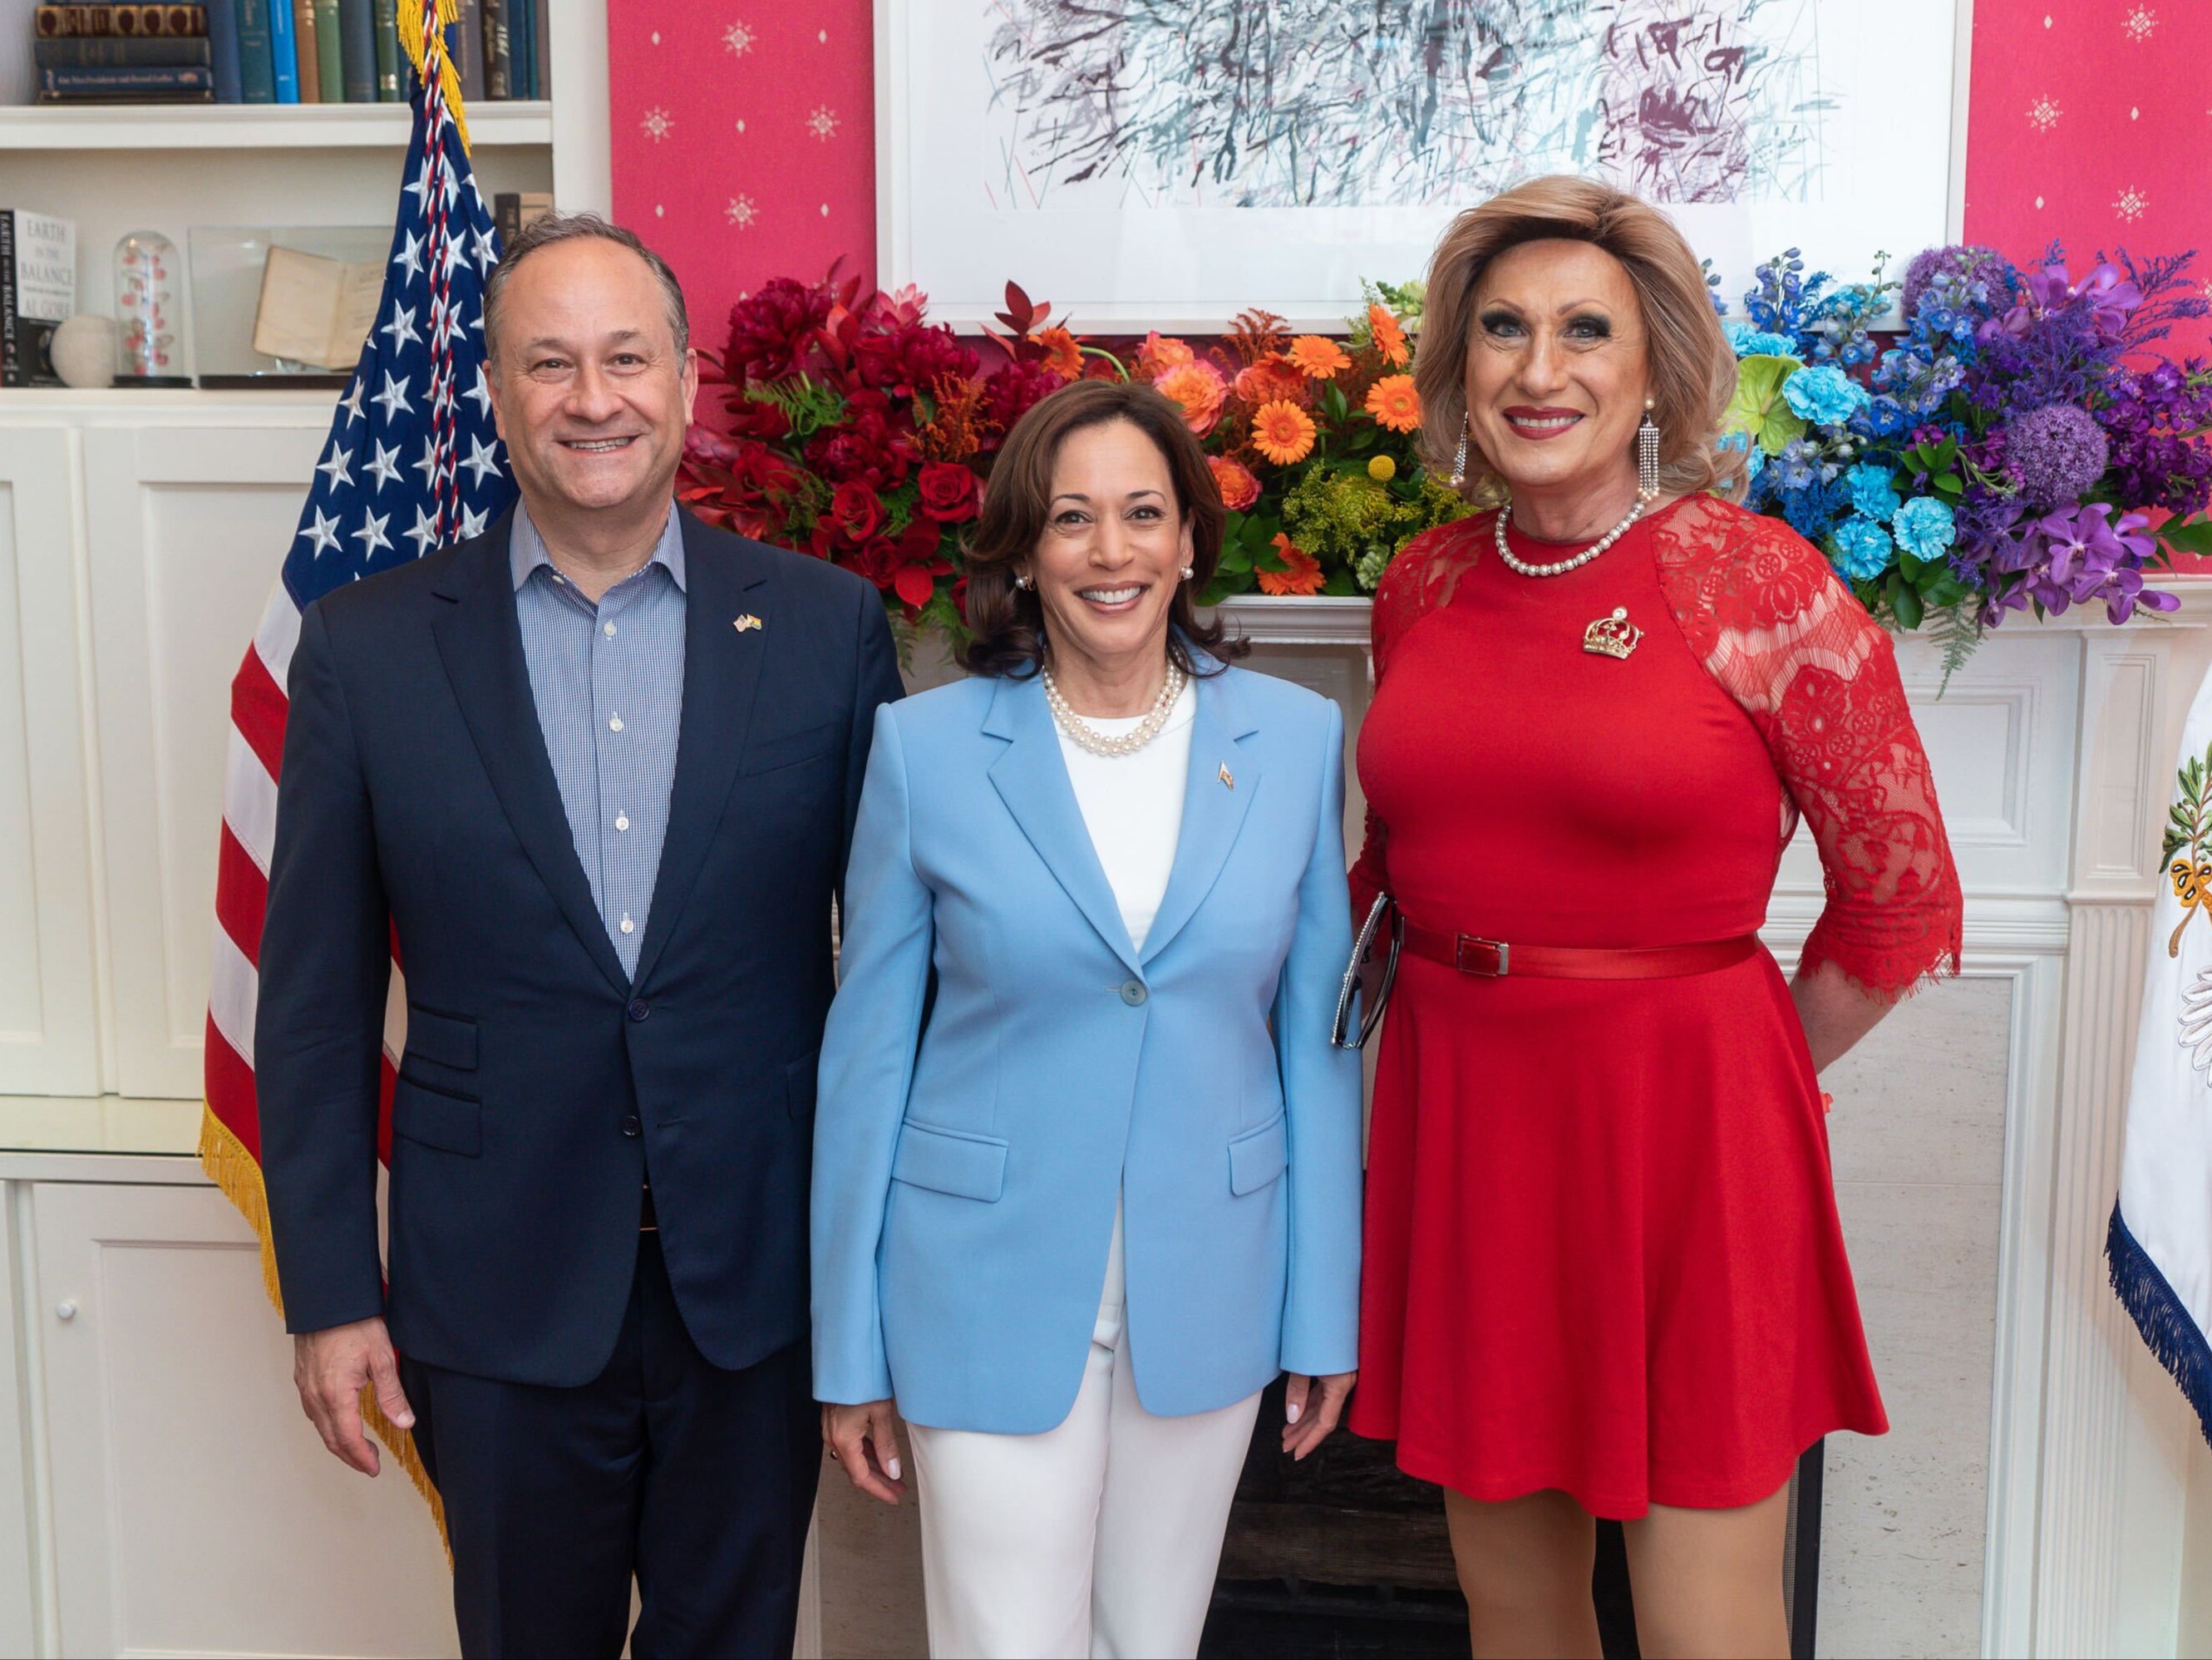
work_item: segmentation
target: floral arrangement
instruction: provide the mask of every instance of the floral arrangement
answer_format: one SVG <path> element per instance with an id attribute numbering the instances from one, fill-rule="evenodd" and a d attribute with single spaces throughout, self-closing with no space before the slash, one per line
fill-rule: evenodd
<path id="1" fill-rule="evenodd" d="M 1759 267 L 1741 320 L 1728 324 L 1740 375 L 1723 440 L 1747 454 L 1749 506 L 1784 520 L 1821 549 L 1872 613 L 1900 629 L 1939 628 L 1951 667 L 2010 611 L 2102 603 L 2112 622 L 2178 603 L 2142 583 L 2169 551 L 2212 555 L 2212 368 L 2153 353 L 2174 321 L 2212 310 L 2186 279 L 2190 255 L 2137 265 L 2123 253 L 2075 283 L 2057 249 L 2031 271 L 1985 248 L 1959 245 L 1922 252 L 1898 282 L 1837 284 L 1790 252 Z M 677 493 L 702 519 L 832 560 L 871 578 L 908 625 L 963 631 L 961 544 L 1006 431 L 1042 396 L 1085 376 L 1147 380 L 1178 405 L 1205 449 L 1229 515 L 1224 556 L 1202 603 L 1253 591 L 1274 596 L 1366 594 L 1413 536 L 1474 511 L 1415 452 L 1421 411 L 1412 374 L 1423 295 L 1419 285 L 1370 284 L 1346 337 L 1292 336 L 1272 313 L 1248 311 L 1218 342 L 1079 337 L 1012 283 L 985 353 L 926 315 L 919 292 L 878 293 L 833 277 L 813 284 L 778 278 L 733 307 L 725 352 L 708 361 L 727 421 L 690 430 Z M 1905 327 L 1887 339 L 1875 331 L 1894 298 Z"/>
<path id="2" fill-rule="evenodd" d="M 1158 334 L 1104 346 L 1051 323 L 1051 309 L 1009 283 L 995 370 L 948 327 L 927 324 L 919 293 L 863 293 L 858 282 L 775 280 L 732 308 L 726 350 L 708 366 L 728 412 L 725 429 L 696 425 L 688 435 L 678 496 L 708 521 L 836 561 L 870 577 L 910 624 L 961 630 L 960 543 L 1006 432 L 1044 394 L 1085 375 L 1148 380 L 1176 404 L 1203 444 L 1229 514 L 1223 559 L 1202 603 L 1253 590 L 1280 595 L 1370 592 L 1394 554 L 1419 532 L 1472 511 L 1454 489 L 1425 474 L 1414 453 L 1420 412 L 1411 371 L 1420 289 L 1375 285 L 1346 338 L 1290 335 L 1270 313 L 1247 312 L 1222 342 L 1202 346 Z"/>
<path id="3" fill-rule="evenodd" d="M 1781 518 L 1821 548 L 1870 611 L 1909 630 L 1932 618 L 1954 668 L 1984 629 L 2025 607 L 2042 615 L 2100 602 L 2117 623 L 2140 607 L 2167 611 L 2178 600 L 2143 587 L 2143 572 L 2164 562 L 2161 550 L 2212 552 L 2202 515 L 2212 494 L 2212 370 L 2197 361 L 2180 366 L 2148 350 L 2178 320 L 2212 310 L 2185 278 L 2190 255 L 2136 265 L 2124 252 L 2074 282 L 2057 247 L 2028 272 L 1988 248 L 1954 245 L 1918 254 L 1898 282 L 1833 285 L 1824 272 L 1808 277 L 1795 249 L 1759 268 L 1743 322 L 1727 325 L 1740 361 L 1727 441 L 1749 453 L 1749 506 Z M 1885 350 L 1869 331 L 1895 295 L 1904 330 Z"/>

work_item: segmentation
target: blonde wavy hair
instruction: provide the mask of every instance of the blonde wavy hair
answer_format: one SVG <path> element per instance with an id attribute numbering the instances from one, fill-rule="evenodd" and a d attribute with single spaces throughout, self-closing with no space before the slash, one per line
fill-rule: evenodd
<path id="1" fill-rule="evenodd" d="M 1645 333 L 1653 418 L 1661 430 L 1660 489 L 1669 496 L 1717 490 L 1734 499 L 1741 494 L 1745 461 L 1742 453 L 1717 447 L 1717 430 L 1737 385 L 1736 361 L 1711 304 L 1698 258 L 1666 215 L 1636 197 L 1596 181 L 1554 174 L 1521 184 L 1458 216 L 1440 239 L 1430 267 L 1415 375 L 1423 417 L 1420 445 L 1425 461 L 1439 477 L 1449 477 L 1466 416 L 1464 377 L 1475 294 L 1487 264 L 1510 247 L 1535 240 L 1559 239 L 1591 243 L 1620 261 L 1637 294 Z M 1503 496 L 1504 484 L 1471 441 L 1464 491 L 1471 499 L 1493 501 Z"/>

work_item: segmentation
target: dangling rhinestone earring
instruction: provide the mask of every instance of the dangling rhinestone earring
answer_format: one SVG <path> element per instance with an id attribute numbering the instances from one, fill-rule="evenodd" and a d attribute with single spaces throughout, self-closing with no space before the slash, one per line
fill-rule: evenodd
<path id="1" fill-rule="evenodd" d="M 1653 417 L 1654 400 L 1646 398 L 1644 418 L 1637 431 L 1637 447 L 1639 500 L 1647 502 L 1659 495 L 1659 456 L 1662 434 Z"/>
<path id="2" fill-rule="evenodd" d="M 1449 482 L 1455 489 L 1462 487 L 1465 481 L 1471 420 L 1471 417 L 1463 414 L 1462 430 L 1455 454 L 1452 470 Z"/>

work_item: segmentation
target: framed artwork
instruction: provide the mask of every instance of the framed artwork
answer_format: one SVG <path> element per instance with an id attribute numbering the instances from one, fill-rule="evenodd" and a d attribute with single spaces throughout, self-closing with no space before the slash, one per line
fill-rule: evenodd
<path id="1" fill-rule="evenodd" d="M 878 258 L 884 286 L 921 285 L 939 319 L 972 325 L 1000 308 L 1010 277 L 1083 329 L 1217 331 L 1243 307 L 1263 305 L 1303 328 L 1334 328 L 1358 303 L 1361 280 L 1417 277 L 1451 216 L 1519 179 L 1554 171 L 1607 177 L 1665 208 L 1738 299 L 1759 260 L 1790 246 L 1844 278 L 1864 277 L 1880 250 L 1900 262 L 1956 225 L 1963 150 L 1966 0 L 877 0 Z"/>

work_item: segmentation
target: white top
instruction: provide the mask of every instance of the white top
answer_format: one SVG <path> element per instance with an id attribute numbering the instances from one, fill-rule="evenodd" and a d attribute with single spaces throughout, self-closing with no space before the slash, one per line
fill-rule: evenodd
<path id="1" fill-rule="evenodd" d="M 1102 757 L 1085 750 L 1060 731 L 1059 742 L 1079 809 L 1133 946 L 1141 951 L 1163 900 L 1175 860 L 1185 800 L 1197 698 L 1195 680 L 1187 680 L 1164 728 L 1153 740 L 1132 756 Z M 1119 1201 L 1093 1341 L 1112 1347 L 1121 1333 L 1125 1298 L 1123 1219 Z M 1142 716 L 1085 721 L 1103 737 L 1123 737 L 1142 723 Z"/>

